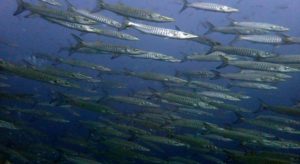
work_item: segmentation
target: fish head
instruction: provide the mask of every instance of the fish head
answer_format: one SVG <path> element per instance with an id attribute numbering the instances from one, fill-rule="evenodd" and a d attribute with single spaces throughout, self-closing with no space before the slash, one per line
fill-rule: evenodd
<path id="1" fill-rule="evenodd" d="M 172 34 L 178 38 L 185 39 L 195 38 L 199 37 L 196 35 L 184 32 L 180 31 L 182 32 L 174 33 Z"/>
<path id="2" fill-rule="evenodd" d="M 270 25 L 270 30 L 279 31 L 289 31 L 289 28 L 288 28 L 281 26 L 272 25 L 271 27 Z"/>
<path id="3" fill-rule="evenodd" d="M 239 10 L 238 9 L 227 6 L 221 6 L 217 9 L 220 11 L 225 12 L 239 12 Z"/>
<path id="4" fill-rule="evenodd" d="M 149 19 L 152 19 L 156 21 L 163 22 L 171 22 L 175 21 L 175 19 L 165 16 L 163 16 L 157 13 L 152 13 L 148 15 Z"/>
<path id="5" fill-rule="evenodd" d="M 146 53 L 142 50 L 134 48 L 130 48 L 126 49 L 126 52 L 130 54 L 142 54 Z"/>
<path id="6" fill-rule="evenodd" d="M 81 24 L 87 25 L 91 25 L 99 23 L 98 22 L 93 20 L 86 17 L 80 16 L 76 16 L 72 18 L 68 18 L 71 19 L 75 22 L 77 22 Z"/>

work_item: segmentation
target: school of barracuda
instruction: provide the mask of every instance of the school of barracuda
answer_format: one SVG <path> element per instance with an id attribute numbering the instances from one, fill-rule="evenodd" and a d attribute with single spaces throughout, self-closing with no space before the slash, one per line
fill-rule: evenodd
<path id="1" fill-rule="evenodd" d="M 245 93 L 238 93 L 232 88 L 242 88 L 253 89 L 263 92 L 271 92 L 278 89 L 278 83 L 284 83 L 300 71 L 300 54 L 283 54 L 250 47 L 238 47 L 233 44 L 241 40 L 277 46 L 300 44 L 300 38 L 282 33 L 289 31 L 289 27 L 263 22 L 228 20 L 228 26 L 215 26 L 212 22 L 204 21 L 203 25 L 209 30 L 202 35 L 184 31 L 177 27 L 173 29 L 161 27 L 162 23 L 175 22 L 174 18 L 145 9 L 136 8 L 123 3 L 111 3 L 106 0 L 97 0 L 95 9 L 89 10 L 76 7 L 68 0 L 40 0 L 36 3 L 16 0 L 17 6 L 14 16 L 29 12 L 26 18 L 43 19 L 49 23 L 69 29 L 73 44 L 68 47 L 62 47 L 57 54 L 49 54 L 45 52 L 36 52 L 29 54 L 20 62 L 13 62 L 0 58 L 1 99 L 0 132 L 0 163 L 74 163 L 78 164 L 89 163 L 162 163 L 182 164 L 211 163 L 300 163 L 300 105 L 288 106 L 271 105 L 258 98 L 249 96 Z M 83 33 L 90 33 L 131 42 L 142 42 L 141 38 L 125 32 L 129 29 L 163 39 L 176 39 L 182 42 L 193 41 L 210 47 L 209 51 L 190 54 L 185 53 L 182 59 L 167 54 L 109 42 L 84 40 L 83 36 L 74 34 L 76 30 Z M 185 62 L 217 62 L 222 63 L 209 70 L 186 70 L 174 69 L 175 74 L 145 71 L 134 71 L 129 68 L 119 70 L 85 61 L 62 57 L 61 52 L 70 55 L 81 54 L 86 56 L 94 54 L 101 60 L 102 55 L 109 55 L 113 60 L 128 57 L 132 60 L 152 60 L 159 63 L 169 62 L 179 65 Z M 197 12 L 217 12 L 223 14 L 239 14 L 239 9 L 221 4 L 206 2 L 192 2 L 181 0 L 182 8 L 174 12 L 180 14 L 188 10 L 197 10 Z M 45 98 L 42 87 L 31 93 L 20 93 L 10 92 L 15 86 L 7 81 L 13 76 L 32 80 L 36 85 L 41 83 L 52 89 Z M 107 76 L 122 76 L 149 83 L 156 82 L 154 86 L 150 85 L 143 89 L 133 91 L 129 94 L 113 94 L 110 90 L 119 90 L 128 88 L 126 82 L 118 82 L 103 78 Z M 219 33 L 235 35 L 235 39 L 229 44 L 225 45 L 208 37 L 212 33 Z M 252 100 L 257 100 L 259 107 L 253 109 L 241 106 L 236 102 Z M 102 9 L 112 12 L 124 18 L 123 23 L 101 14 Z M 80 69 L 86 69 L 99 73 L 97 77 L 76 71 Z M 221 124 L 215 120 L 227 120 L 224 113 L 232 114 L 236 118 Z M 239 72 L 222 72 L 222 68 L 233 65 Z M 59 134 L 50 134 L 46 132 L 50 127 L 60 129 Z M 75 71 L 65 70 L 59 65 L 71 65 Z M 82 110 L 93 115 L 94 119 L 87 119 Z M 225 85 L 216 82 L 219 78 L 227 81 Z M 158 26 L 146 24 L 154 21 Z M 5 46 L 16 47 L 9 44 L 5 42 Z M 72 123 L 75 127 L 67 128 Z M 97 26 L 104 23 L 106 27 Z M 45 122 L 47 126 L 39 127 Z M 120 108 L 113 104 L 121 104 Z M 128 110 L 122 109 L 123 104 Z"/>

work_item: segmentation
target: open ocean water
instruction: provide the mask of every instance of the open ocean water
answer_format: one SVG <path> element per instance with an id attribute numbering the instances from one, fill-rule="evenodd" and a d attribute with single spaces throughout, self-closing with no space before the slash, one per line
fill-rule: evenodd
<path id="1" fill-rule="evenodd" d="M 80 164 L 103 163 L 168 163 L 173 164 L 216 163 L 300 163 L 300 34 L 299 29 L 300 1 L 296 0 L 165 0 L 34 0 L 0 0 L 0 163 L 73 163 Z"/>

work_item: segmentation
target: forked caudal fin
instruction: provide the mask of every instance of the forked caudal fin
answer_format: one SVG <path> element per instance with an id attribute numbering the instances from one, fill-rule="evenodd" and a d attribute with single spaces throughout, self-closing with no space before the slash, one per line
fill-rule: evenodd
<path id="1" fill-rule="evenodd" d="M 217 67 L 216 68 L 216 69 L 220 69 L 228 66 L 228 59 L 225 57 L 221 55 L 219 56 L 222 60 L 222 64 Z"/>
<path id="2" fill-rule="evenodd" d="M 181 13 L 187 8 L 189 3 L 188 2 L 187 0 L 182 0 L 183 4 L 183 6 L 179 12 L 180 13 Z"/>
<path id="3" fill-rule="evenodd" d="M 207 21 L 206 22 L 205 24 L 209 27 L 208 28 L 207 32 L 206 32 L 202 35 L 206 35 L 212 33 L 215 27 L 211 22 Z"/>
<path id="4" fill-rule="evenodd" d="M 97 3 L 95 8 L 91 11 L 91 13 L 95 13 L 101 11 L 103 9 L 104 9 L 105 4 L 104 0 L 97 0 L 97 2 L 95 3 Z"/>
<path id="5" fill-rule="evenodd" d="M 77 42 L 75 46 L 72 46 L 72 47 L 68 49 L 69 53 L 69 55 L 71 55 L 76 51 L 81 48 L 85 47 L 83 40 L 78 36 L 74 34 L 71 34 L 72 36 L 76 41 Z"/>
<path id="6" fill-rule="evenodd" d="M 13 15 L 15 16 L 20 14 L 26 10 L 25 6 L 25 2 L 22 0 L 16 0 L 18 6 L 16 11 L 15 11 Z"/>

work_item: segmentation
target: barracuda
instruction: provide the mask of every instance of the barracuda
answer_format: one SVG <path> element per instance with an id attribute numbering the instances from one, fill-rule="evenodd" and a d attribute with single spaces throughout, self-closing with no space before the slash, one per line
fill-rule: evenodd
<path id="1" fill-rule="evenodd" d="M 283 55 L 275 57 L 263 59 L 261 61 L 274 63 L 287 64 L 296 64 L 300 63 L 300 54 L 297 54 L 293 55 Z"/>
<path id="2" fill-rule="evenodd" d="M 245 88 L 260 89 L 272 90 L 277 89 L 277 87 L 269 85 L 269 84 L 258 83 L 250 82 L 230 82 L 228 86 L 229 87 L 240 87 Z"/>
<path id="3" fill-rule="evenodd" d="M 32 13 L 29 15 L 37 14 L 42 16 L 49 17 L 56 19 L 63 20 L 70 22 L 84 24 L 89 24 L 89 25 L 93 24 L 97 24 L 98 22 L 92 20 L 85 17 L 79 15 L 73 12 L 66 11 L 50 8 L 48 8 L 44 6 L 31 5 L 30 3 L 25 2 L 22 0 L 17 0 L 18 6 L 18 7 L 15 13 L 13 14 L 16 15 L 21 14 L 23 11 L 28 10 Z"/>
<path id="4" fill-rule="evenodd" d="M 100 22 L 98 23 L 103 23 L 116 28 L 121 28 L 122 26 L 123 25 L 119 22 L 108 17 L 104 16 L 100 14 L 95 14 L 87 10 L 82 9 L 78 9 L 73 6 L 68 0 L 65 0 L 68 6 L 68 10 L 76 13 L 83 16 L 95 21 Z"/>
<path id="5" fill-rule="evenodd" d="M 117 45 L 109 44 L 102 42 L 99 41 L 95 42 L 86 42 L 84 41 L 79 37 L 75 35 L 72 35 L 73 37 L 77 42 L 76 46 L 74 46 L 75 51 L 76 50 L 82 48 L 88 48 L 93 49 L 99 51 L 99 53 L 104 53 L 102 52 L 108 53 L 112 53 L 118 56 L 122 54 L 136 55 L 143 54 L 146 52 L 144 51 L 139 49 L 133 48 L 127 46 L 123 46 Z M 72 53 L 71 51 L 70 53 Z"/>
<path id="6" fill-rule="evenodd" d="M 102 9 L 108 10 L 116 13 L 125 17 L 130 17 L 143 20 L 158 22 L 171 22 L 175 21 L 174 19 L 166 16 L 161 15 L 158 13 L 152 12 L 152 11 L 135 8 L 127 6 L 126 5 L 121 3 L 117 4 L 108 4 L 103 1 L 105 0 L 98 0 L 97 5 L 97 7 L 95 11 L 99 11 Z"/>
<path id="7" fill-rule="evenodd" d="M 268 23 L 258 22 L 239 22 L 236 21 L 232 22 L 232 25 L 239 26 L 247 27 L 258 28 L 267 30 L 271 31 L 282 32 L 289 31 L 289 28 Z"/>
<path id="8" fill-rule="evenodd" d="M 185 9 L 189 7 L 192 8 L 198 9 L 211 11 L 218 12 L 229 13 L 238 12 L 239 10 L 235 8 L 219 4 L 213 3 L 202 2 L 198 2 L 188 3 L 188 1 L 186 0 L 182 0 L 183 2 L 183 6 L 181 10 L 179 11 L 181 12 L 185 10 Z"/>
<path id="9" fill-rule="evenodd" d="M 197 38 L 198 36 L 193 34 L 187 33 L 182 31 L 170 29 L 158 27 L 142 24 L 129 21 L 125 21 L 123 25 L 125 29 L 126 28 L 131 27 L 144 33 L 149 34 L 155 35 L 158 36 L 171 38 L 176 39 L 186 39 Z"/>
<path id="10" fill-rule="evenodd" d="M 227 58 L 225 58 L 221 56 L 223 60 L 223 64 L 222 64 L 216 68 L 219 69 L 225 67 L 228 65 L 230 65 L 245 69 L 250 69 L 266 71 L 281 72 L 299 72 L 300 70 L 298 69 L 293 68 L 280 64 L 270 63 L 266 62 L 248 61 L 228 61 Z"/>
<path id="11" fill-rule="evenodd" d="M 55 76 L 44 73 L 41 72 L 35 69 L 17 66 L 7 62 L 0 60 L 0 68 L 1 68 L 13 74 L 26 78 L 40 81 L 64 87 L 77 88 L 81 88 L 76 84 L 74 84 L 63 79 Z"/>
<path id="12" fill-rule="evenodd" d="M 278 55 L 273 53 L 261 50 L 254 49 L 250 48 L 239 47 L 225 46 L 213 46 L 211 50 L 212 51 L 220 51 L 229 54 L 237 55 L 242 56 L 257 58 L 266 58 L 278 56 Z"/>
<path id="13" fill-rule="evenodd" d="M 152 103 L 152 102 L 144 100 L 144 99 L 137 98 L 133 97 L 119 96 L 109 96 L 108 99 L 109 99 L 120 102 L 131 104 L 144 107 L 155 108 L 159 108 L 160 106 L 160 105 Z"/>
<path id="14" fill-rule="evenodd" d="M 184 61 L 190 60 L 199 61 L 210 61 L 208 62 L 222 61 L 222 60 L 221 56 L 228 59 L 229 60 L 238 60 L 238 58 L 232 55 L 227 54 L 219 51 L 215 51 L 215 52 L 210 53 L 206 55 L 207 54 L 201 54 L 195 53 L 192 55 L 185 56 Z"/>
<path id="15" fill-rule="evenodd" d="M 225 34 L 229 34 L 246 35 L 258 35 L 271 33 L 269 31 L 262 29 L 255 28 L 249 27 L 230 26 L 219 27 L 215 27 L 212 23 L 208 22 L 205 24 L 207 24 L 209 28 L 207 32 L 203 35 L 211 34 L 209 33 L 215 32 L 219 32 Z"/>
<path id="16" fill-rule="evenodd" d="M 56 6 L 62 6 L 62 4 L 56 0 L 41 0 L 39 1 L 44 2 L 51 5 Z"/>
<path id="17" fill-rule="evenodd" d="M 68 22 L 61 20 L 45 17 L 43 17 L 47 20 L 53 23 L 57 24 L 73 29 L 78 30 L 82 32 L 93 33 L 100 35 L 102 35 L 115 38 L 127 40 L 132 40 L 134 41 L 139 40 L 138 38 L 128 34 L 116 31 L 111 30 L 103 29 L 98 28 L 87 25 L 86 25 L 75 23 Z"/>
<path id="18" fill-rule="evenodd" d="M 151 72 L 135 72 L 127 70 L 124 71 L 125 75 L 132 76 L 147 80 L 152 80 L 156 81 L 165 82 L 173 83 L 184 84 L 188 82 L 185 80 L 174 76 L 163 74 Z"/>

